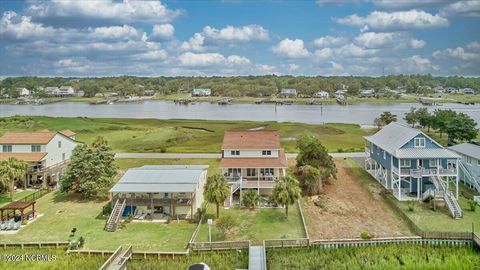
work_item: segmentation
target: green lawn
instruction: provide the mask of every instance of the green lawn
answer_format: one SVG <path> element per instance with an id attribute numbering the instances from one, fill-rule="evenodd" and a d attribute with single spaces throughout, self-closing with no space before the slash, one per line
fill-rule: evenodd
<path id="1" fill-rule="evenodd" d="M 468 209 L 470 209 L 466 197 L 459 195 L 459 203 L 463 211 L 464 217 L 461 219 L 456 220 L 452 218 L 447 208 L 439 208 L 435 211 L 432 210 L 427 203 L 418 203 L 413 212 L 408 210 L 408 203 L 404 202 L 396 201 L 396 203 L 412 221 L 423 230 L 428 231 L 467 232 L 472 232 L 472 224 L 474 224 L 476 233 L 480 232 L 480 207 L 477 206 L 477 210 L 473 212 Z M 463 191 L 469 189 L 462 186 Z M 469 191 L 467 192 L 473 193 L 473 191 Z"/>
<path id="2" fill-rule="evenodd" d="M 229 214 L 236 218 L 236 225 L 232 232 L 225 237 L 222 236 L 216 225 L 212 225 L 212 241 L 245 240 L 250 240 L 256 244 L 260 244 L 265 239 L 280 239 L 303 238 L 305 237 L 299 213 L 296 205 L 292 205 L 289 209 L 289 216 L 287 220 L 285 217 L 285 210 L 277 208 L 261 209 L 252 210 L 233 207 L 229 209 L 225 209 L 221 208 L 220 215 Z M 208 225 L 205 223 L 200 226 L 200 231 L 195 240 L 198 242 L 208 242 Z M 215 212 L 215 205 L 210 205 L 208 212 L 208 217 L 213 217 Z"/>
<path id="3" fill-rule="evenodd" d="M 184 221 L 167 224 L 149 223 L 128 223 L 126 227 L 115 232 L 105 232 L 104 227 L 106 218 L 101 215 L 102 206 L 106 205 L 106 201 L 99 201 L 83 200 L 76 197 L 60 194 L 56 192 L 46 195 L 38 200 L 36 207 L 43 216 L 39 217 L 36 221 L 21 229 L 17 234 L 11 235 L 2 235 L 2 241 L 10 242 L 21 241 L 61 241 L 68 240 L 70 232 L 73 228 L 77 228 L 76 237 L 83 236 L 86 238 L 85 249 L 103 249 L 114 250 L 120 245 L 132 245 L 137 251 L 180 251 L 184 249 L 190 238 L 195 228 L 195 224 Z"/>
<path id="4" fill-rule="evenodd" d="M 14 194 L 14 200 L 20 200 L 33 193 L 37 191 L 38 190 L 22 190 L 24 191 L 16 192 Z M 0 194 L 0 207 L 9 203 L 10 201 L 10 195 L 7 191 L 7 193 Z"/>
<path id="5" fill-rule="evenodd" d="M 211 175 L 216 174 L 220 172 L 219 167 L 219 159 L 136 159 L 120 158 L 115 160 L 121 169 L 119 170 L 125 171 L 129 168 L 140 167 L 144 165 L 209 165 L 208 174 Z"/>
<path id="6" fill-rule="evenodd" d="M 246 129 L 260 127 L 280 130 L 281 136 L 281 143 L 288 153 L 296 151 L 294 139 L 304 132 L 308 132 L 318 135 L 329 151 L 362 151 L 364 145 L 362 137 L 371 133 L 371 131 L 365 130 L 354 124 L 335 124 L 313 125 L 298 123 L 291 123 L 240 121 L 175 120 L 143 119 L 114 119 L 77 117 L 73 118 L 59 118 L 36 116 L 17 116 L 13 117 L 0 118 L 0 136 L 9 131 L 57 130 L 70 129 L 77 133 L 77 140 L 88 143 L 92 142 L 97 136 L 104 136 L 115 152 L 207 152 L 216 153 L 220 152 L 224 131 L 234 129 Z"/>

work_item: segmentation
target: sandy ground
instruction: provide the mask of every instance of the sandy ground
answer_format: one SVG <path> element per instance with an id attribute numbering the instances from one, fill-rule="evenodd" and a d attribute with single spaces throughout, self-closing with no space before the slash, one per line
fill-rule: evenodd
<path id="1" fill-rule="evenodd" d="M 375 237 L 386 237 L 411 235 L 406 225 L 399 220 L 381 201 L 379 196 L 374 196 L 359 183 L 351 173 L 347 165 L 341 161 L 335 161 L 338 169 L 337 179 L 333 184 L 324 186 L 325 193 L 323 197 L 325 202 L 323 209 L 317 206 L 313 202 L 313 198 L 305 198 L 304 209 L 307 221 L 310 239 L 356 238 L 360 237 L 361 232 L 366 231 Z"/>

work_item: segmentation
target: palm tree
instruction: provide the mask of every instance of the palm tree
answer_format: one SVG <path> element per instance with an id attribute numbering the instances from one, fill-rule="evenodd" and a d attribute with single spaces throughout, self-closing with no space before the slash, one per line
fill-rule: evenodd
<path id="1" fill-rule="evenodd" d="M 285 206 L 286 214 L 287 219 L 288 217 L 288 207 L 294 203 L 301 195 L 301 190 L 299 184 L 297 180 L 291 176 L 287 176 L 280 179 L 275 185 L 272 191 L 272 197 L 274 201 L 278 204 Z"/>
<path id="2" fill-rule="evenodd" d="M 242 197 L 242 204 L 246 207 L 250 208 L 252 211 L 258 205 L 260 200 L 260 196 L 256 190 L 250 189 L 243 192 Z"/>
<path id="3" fill-rule="evenodd" d="M 204 195 L 207 201 L 211 203 L 216 203 L 216 215 L 218 219 L 219 213 L 220 204 L 224 202 L 230 195 L 231 189 L 227 182 L 226 178 L 220 174 L 219 174 L 208 177 L 204 189 Z"/>
<path id="4" fill-rule="evenodd" d="M 5 186 L 8 186 L 11 201 L 13 201 L 14 187 L 14 183 L 16 178 L 23 177 L 26 173 L 29 165 L 25 162 L 12 157 L 5 160 L 0 161 L 0 183 Z"/>

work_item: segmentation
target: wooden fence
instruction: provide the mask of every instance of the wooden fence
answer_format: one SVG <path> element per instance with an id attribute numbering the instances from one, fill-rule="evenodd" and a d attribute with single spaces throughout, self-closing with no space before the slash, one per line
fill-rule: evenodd
<path id="1" fill-rule="evenodd" d="M 133 251 L 132 254 L 132 258 L 147 258 L 151 257 L 162 258 L 188 257 L 189 253 L 189 250 L 187 250 L 183 252 L 161 252 L 149 251 Z M 68 249 L 67 254 L 77 253 L 78 254 L 96 255 L 105 256 L 110 256 L 116 251 L 110 250 L 69 250 Z"/>
<path id="2" fill-rule="evenodd" d="M 267 248 L 271 247 L 272 248 L 294 247 L 305 247 L 310 245 L 310 240 L 307 238 L 301 238 L 297 239 L 267 239 L 263 241 L 263 245 Z"/>
<path id="3" fill-rule="evenodd" d="M 307 239 L 309 239 L 309 235 L 307 226 L 305 220 L 302 207 L 300 200 L 297 200 L 297 205 L 300 215 L 302 223 L 302 224 L 304 231 L 306 240 Z"/>
<path id="4" fill-rule="evenodd" d="M 68 247 L 70 242 L 66 241 L 51 241 L 49 242 L 0 242 L 0 247 L 2 247 L 5 249 L 11 247 L 19 247 L 22 249 L 27 247 L 42 248 L 53 248 L 51 247 L 59 248 Z"/>
<path id="5" fill-rule="evenodd" d="M 35 201 L 40 198 L 52 191 L 48 189 L 40 189 L 35 192 L 19 200 L 20 201 L 25 201 L 23 202 L 31 201 Z"/>
<path id="6" fill-rule="evenodd" d="M 189 243 L 190 250 L 195 251 L 201 251 L 222 250 L 243 249 L 247 249 L 251 246 L 251 241 L 247 240 L 249 241 L 231 241 L 209 242 L 193 242 Z"/>

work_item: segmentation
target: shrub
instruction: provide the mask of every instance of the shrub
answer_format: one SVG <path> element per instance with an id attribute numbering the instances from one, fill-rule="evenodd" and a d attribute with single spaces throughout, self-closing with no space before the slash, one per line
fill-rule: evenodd
<path id="1" fill-rule="evenodd" d="M 252 189 L 250 189 L 243 192 L 242 197 L 242 205 L 251 209 L 255 209 L 258 205 L 260 200 L 260 196 L 259 196 L 258 192 Z"/>
<path id="2" fill-rule="evenodd" d="M 408 211 L 413 212 L 415 210 L 416 202 L 417 201 L 411 200 L 413 201 L 409 201 L 408 204 Z"/>
<path id="3" fill-rule="evenodd" d="M 234 228 L 236 224 L 236 220 L 234 216 L 230 214 L 226 214 L 222 216 L 221 216 L 217 222 L 216 226 L 217 226 L 224 237 L 228 234 L 230 230 Z"/>
<path id="4" fill-rule="evenodd" d="M 472 199 L 471 199 L 467 201 L 469 202 L 468 203 L 470 210 L 471 211 L 475 212 L 476 211 L 476 207 L 480 204 L 479 203 Z"/>
<path id="5" fill-rule="evenodd" d="M 207 210 L 202 204 L 202 207 L 198 208 L 197 209 L 196 213 L 194 215 L 194 219 L 195 223 L 198 223 L 201 219 L 206 214 L 206 210 Z"/>
<path id="6" fill-rule="evenodd" d="M 368 231 L 363 231 L 360 235 L 361 238 L 367 240 L 367 239 L 371 239 L 372 237 L 369 233 Z"/>
<path id="7" fill-rule="evenodd" d="M 320 207 L 320 208 L 324 208 L 325 206 L 326 201 L 324 197 L 323 196 L 319 196 L 313 200 L 314 205 Z"/>
<path id="8" fill-rule="evenodd" d="M 83 247 L 83 246 L 85 242 L 85 238 L 82 236 L 81 235 L 78 241 L 78 247 Z"/>

